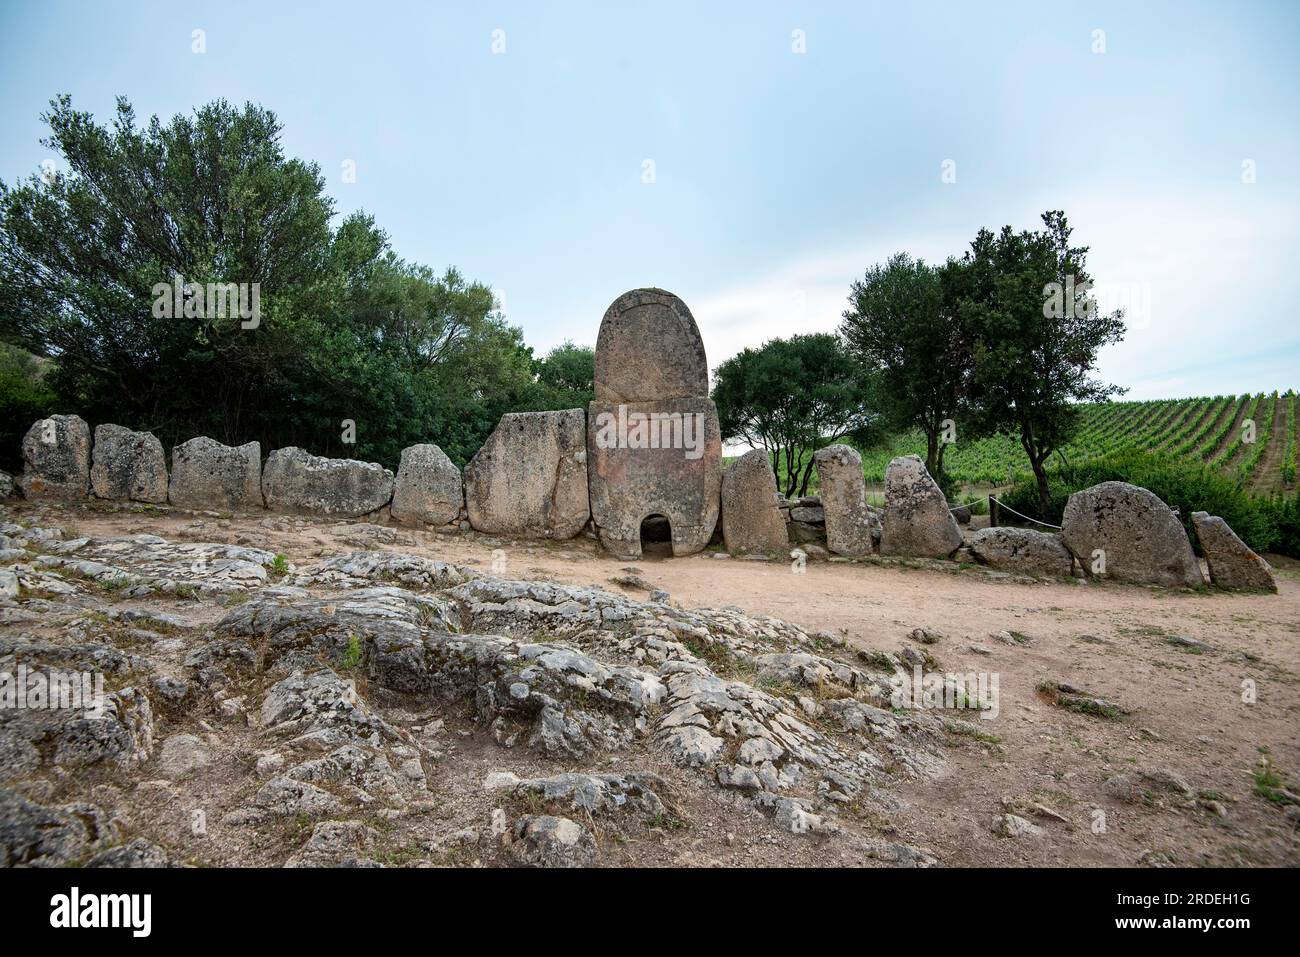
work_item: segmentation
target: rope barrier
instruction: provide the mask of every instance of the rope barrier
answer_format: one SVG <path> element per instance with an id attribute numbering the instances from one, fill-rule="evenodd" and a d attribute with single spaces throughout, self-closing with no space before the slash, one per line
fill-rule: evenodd
<path id="1" fill-rule="evenodd" d="M 1000 508 L 1005 510 L 1026 520 L 1042 526 L 1060 530 L 1061 526 L 1043 522 L 1019 512 L 1003 503 L 990 494 L 990 500 L 997 503 Z"/>

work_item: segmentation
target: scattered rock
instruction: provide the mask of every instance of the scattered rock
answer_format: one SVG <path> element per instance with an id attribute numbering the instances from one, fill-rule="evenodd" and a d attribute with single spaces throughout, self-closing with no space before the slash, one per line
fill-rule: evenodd
<path id="1" fill-rule="evenodd" d="M 395 521 L 413 525 L 426 524 L 440 526 L 456 521 L 464 505 L 463 483 L 460 471 L 436 444 L 417 444 L 403 450 L 393 492 L 391 514 Z"/>
<path id="2" fill-rule="evenodd" d="M 275 450 L 268 458 L 262 476 L 262 492 L 267 508 L 274 510 L 355 517 L 374 512 L 388 504 L 393 494 L 393 473 L 376 463 L 366 463 L 350 459 L 335 459 L 316 456 L 296 447 Z"/>
<path id="3" fill-rule="evenodd" d="M 132 501 L 160 504 L 168 501 L 168 478 L 162 444 L 152 433 L 135 431 L 113 424 L 101 424 L 95 428 L 92 466 L 90 472 L 91 487 L 96 497 L 109 500 Z"/>
<path id="4" fill-rule="evenodd" d="M 1043 833 L 1043 829 L 1024 818 L 1014 814 L 1003 814 L 995 817 L 992 826 L 993 833 L 1003 837 L 1016 838 L 1031 836 L 1039 836 Z"/>
<path id="5" fill-rule="evenodd" d="M 1207 562 L 1211 582 L 1217 587 L 1226 589 L 1277 592 L 1277 586 L 1271 566 L 1240 539 L 1222 518 L 1199 511 L 1192 514 L 1193 526 Z"/>
<path id="6" fill-rule="evenodd" d="M 917 455 L 893 458 L 886 471 L 886 497 L 881 546 L 881 554 L 913 557 L 946 558 L 962 545 L 963 541 L 960 531 L 948 508 L 946 498 Z"/>
<path id="7" fill-rule="evenodd" d="M 1183 526 L 1168 506 L 1150 491 L 1127 483 L 1110 481 L 1071 494 L 1063 514 L 1061 538 L 1087 574 L 1138 584 L 1150 584 L 1168 587 L 1197 587 L 1204 584 L 1204 579 Z"/>
<path id="8" fill-rule="evenodd" d="M 505 414 L 485 443 L 466 466 L 464 476 L 465 498 L 470 523 L 475 530 L 495 535 L 568 539 L 578 535 L 589 519 L 584 413 L 577 410 Z"/>
<path id="9" fill-rule="evenodd" d="M 998 570 L 1038 576 L 1069 577 L 1073 570 L 1073 557 L 1058 535 L 1029 529 L 1000 526 L 980 529 L 972 536 L 969 547 L 975 558 L 982 563 Z"/>
<path id="10" fill-rule="evenodd" d="M 829 550 L 846 558 L 873 554 L 872 513 L 865 500 L 865 481 L 860 453 L 844 444 L 833 444 L 817 451 L 814 457 L 821 488 L 821 500 L 826 529 L 827 546 Z"/>
<path id="11" fill-rule="evenodd" d="M 514 826 L 514 840 L 510 846 L 511 853 L 519 863 L 532 866 L 571 868 L 590 866 L 596 862 L 597 854 L 594 839 L 585 828 L 569 818 L 544 815 L 519 817 Z"/>
<path id="12" fill-rule="evenodd" d="M 777 506 L 777 493 L 775 476 L 766 449 L 755 449 L 738 458 L 723 472 L 721 487 L 721 517 L 726 547 L 732 555 L 783 555 L 789 544 L 786 524 Z"/>
<path id="13" fill-rule="evenodd" d="M 24 437 L 22 445 L 24 468 L 20 482 L 24 496 L 28 499 L 49 499 L 76 500 L 86 498 L 89 492 L 91 439 L 88 425 L 77 415 L 56 415 L 36 421 Z"/>
<path id="14" fill-rule="evenodd" d="M 226 446 L 202 435 L 176 446 L 172 450 L 172 468 L 168 496 L 171 504 L 185 508 L 246 510 L 263 508 L 264 503 L 261 485 L 260 443 L 250 442 L 238 447 Z"/>

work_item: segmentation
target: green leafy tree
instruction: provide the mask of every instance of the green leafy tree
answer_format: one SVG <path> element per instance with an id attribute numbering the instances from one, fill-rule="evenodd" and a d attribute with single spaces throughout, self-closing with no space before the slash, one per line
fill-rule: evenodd
<path id="1" fill-rule="evenodd" d="M 534 370 L 540 389 L 541 401 L 548 409 L 575 408 L 585 408 L 594 398 L 595 355 L 593 347 L 576 345 L 567 340 L 549 351 L 546 356 L 534 362 Z"/>
<path id="2" fill-rule="evenodd" d="M 758 349 L 747 349 L 720 364 L 714 372 L 713 400 L 717 405 L 723 440 L 741 440 L 756 448 L 764 448 L 772 458 L 785 496 L 806 495 L 813 468 L 813 453 L 819 448 L 845 437 L 862 443 L 875 437 L 878 417 L 870 404 L 871 380 L 867 371 L 846 353 L 837 335 L 822 333 L 797 335 L 769 341 Z"/>
<path id="3" fill-rule="evenodd" d="M 1124 390 L 1097 380 L 1093 375 L 1099 349 L 1122 339 L 1125 329 L 1122 311 L 1101 315 L 1089 290 L 1090 278 L 1086 270 L 1087 247 L 1070 245 L 1071 230 L 1062 211 L 1043 213 L 1043 230 L 1015 232 L 1008 225 L 997 234 L 982 229 L 952 276 L 951 294 L 961 323 L 972 335 L 974 363 L 973 407 L 986 431 L 1007 431 L 1018 437 L 1033 470 L 1043 513 L 1050 509 L 1051 494 L 1045 464 L 1051 454 L 1068 443 L 1079 423 L 1078 403 L 1103 401 Z"/>
<path id="4" fill-rule="evenodd" d="M 942 475 L 944 452 L 960 427 L 963 438 L 977 438 L 976 420 L 966 414 L 974 363 L 969 336 L 958 320 L 949 295 L 953 273 L 961 268 L 955 261 L 938 268 L 899 252 L 882 265 L 870 267 L 862 279 L 851 284 L 850 308 L 844 312 L 840 332 L 851 353 L 875 376 L 878 385 L 877 402 L 888 425 L 900 431 L 916 427 L 926 436 L 926 467 L 937 478 Z"/>
<path id="5" fill-rule="evenodd" d="M 0 468 L 16 471 L 21 465 L 20 447 L 22 438 L 32 422 L 55 411 L 55 397 L 43 381 L 49 365 L 22 349 L 0 342 Z"/>
<path id="6" fill-rule="evenodd" d="M 403 445 L 433 440 L 459 463 L 471 456 L 504 413 L 533 399 L 532 356 L 519 330 L 505 323 L 488 288 L 449 269 L 442 273 L 399 259 L 372 218 L 360 212 L 338 221 L 317 165 L 284 156 L 275 114 L 251 104 L 240 109 L 220 100 L 164 123 L 155 117 L 141 127 L 128 101 L 119 99 L 113 123 L 101 126 L 64 96 L 51 102 L 45 145 L 65 157 L 66 171 L 0 186 L 0 337 L 51 361 L 45 380 L 62 411 L 157 432 L 166 445 L 203 433 L 232 444 L 258 438 L 266 449 L 295 443 L 317 452 L 376 459 L 394 467 Z M 180 304 L 157 290 L 177 283 L 242 285 L 259 291 L 259 313 L 253 322 L 233 309 L 190 309 L 197 297 L 187 289 Z M 355 422 L 355 444 L 344 444 L 343 420 Z"/>

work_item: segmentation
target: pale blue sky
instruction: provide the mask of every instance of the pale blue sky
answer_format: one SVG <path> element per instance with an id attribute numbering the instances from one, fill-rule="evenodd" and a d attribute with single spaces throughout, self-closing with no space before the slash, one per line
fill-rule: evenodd
<path id="1" fill-rule="evenodd" d="M 683 296 L 699 320 L 712 366 L 742 347 L 793 332 L 836 328 L 850 280 L 897 249 L 936 259 L 961 252 L 980 226 L 1033 226 L 1044 208 L 1065 208 L 1099 282 L 1150 305 L 1124 343 L 1105 352 L 1101 372 L 1139 398 L 1300 387 L 1300 326 L 1294 307 L 1300 225 L 1300 3 L 1272 3 L 568 3 L 0 2 L 0 177 L 9 183 L 49 160 L 38 115 L 56 92 L 107 120 L 116 94 L 127 94 L 141 116 L 175 114 L 217 97 L 260 102 L 280 115 L 287 152 L 319 163 L 340 210 L 373 212 L 402 256 L 440 268 L 451 263 L 501 291 L 508 316 L 540 351 L 567 337 L 592 344 L 605 306 L 628 288 L 659 284 Z M 342 183 L 342 162 L 356 161 L 357 183 Z M 205 30 L 206 53 L 191 52 L 194 29 Z M 956 183 L 942 182 L 943 161 L 955 161 Z M 1253 161 L 1257 181 L 1242 183 L 1245 160 Z M 806 37 L 806 53 L 792 52 L 795 30 Z M 646 159 L 654 162 L 655 182 L 642 182 Z M 495 30 L 504 31 L 505 51 L 493 53 Z"/>

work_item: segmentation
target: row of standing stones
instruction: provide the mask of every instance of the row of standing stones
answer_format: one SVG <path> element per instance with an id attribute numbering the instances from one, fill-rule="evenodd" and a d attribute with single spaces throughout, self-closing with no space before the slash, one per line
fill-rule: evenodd
<path id="1" fill-rule="evenodd" d="M 160 441 L 152 434 L 106 424 L 95 428 L 93 447 L 89 427 L 79 416 L 57 415 L 34 424 L 23 440 L 24 470 L 19 483 L 25 497 L 71 500 L 93 497 L 208 510 L 270 510 L 356 518 L 386 511 L 399 523 L 450 531 L 471 529 L 500 537 L 569 539 L 593 531 L 588 481 L 586 413 L 578 410 L 507 414 L 462 473 L 435 444 L 419 444 L 403 450 L 397 476 L 377 463 L 319 457 L 293 447 L 273 451 L 263 466 L 257 441 L 233 448 L 203 436 L 173 447 L 170 477 Z M 721 471 L 717 510 L 721 536 L 730 555 L 774 558 L 807 541 L 798 531 L 823 528 L 827 550 L 848 559 L 874 555 L 975 561 L 1000 571 L 1042 577 L 1098 576 L 1135 584 L 1196 588 L 1207 584 L 1186 532 L 1174 512 L 1151 491 L 1121 482 L 1107 482 L 1073 494 L 1067 503 L 1059 535 L 1014 526 L 979 529 L 967 543 L 941 490 L 916 455 L 893 459 L 886 472 L 884 509 L 868 505 L 861 459 L 855 449 L 837 443 L 815 453 L 821 498 L 787 502 L 780 496 L 766 451 L 752 450 Z M 1199 511 L 1192 516 L 1214 586 L 1237 590 L 1277 591 L 1271 567 L 1241 540 L 1222 519 Z M 698 552 L 709 540 L 697 535 Z"/>

